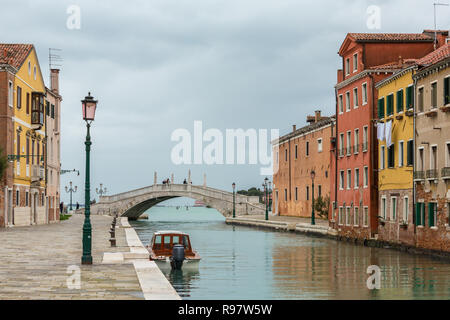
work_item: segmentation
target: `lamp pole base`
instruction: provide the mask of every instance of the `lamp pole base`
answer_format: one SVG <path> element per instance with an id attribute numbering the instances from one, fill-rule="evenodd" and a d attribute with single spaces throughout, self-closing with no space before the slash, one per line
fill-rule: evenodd
<path id="1" fill-rule="evenodd" d="M 82 256 L 81 263 L 84 265 L 92 265 L 92 256 Z"/>

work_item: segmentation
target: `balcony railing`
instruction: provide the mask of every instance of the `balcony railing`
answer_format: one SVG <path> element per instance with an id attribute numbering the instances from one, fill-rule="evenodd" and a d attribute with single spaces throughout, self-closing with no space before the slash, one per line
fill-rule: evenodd
<path id="1" fill-rule="evenodd" d="M 31 168 L 31 181 L 33 182 L 40 181 L 44 179 L 44 167 L 43 167 L 39 165 L 32 165 Z"/>
<path id="2" fill-rule="evenodd" d="M 414 174 L 414 180 L 424 180 L 425 178 L 425 172 L 423 171 L 415 171 Z"/>
<path id="3" fill-rule="evenodd" d="M 426 178 L 429 179 L 437 179 L 438 177 L 438 171 L 435 169 L 431 169 L 426 171 Z"/>
<path id="4" fill-rule="evenodd" d="M 441 170 L 441 176 L 442 178 L 448 180 L 446 179 L 450 179 L 450 167 L 443 167 Z"/>

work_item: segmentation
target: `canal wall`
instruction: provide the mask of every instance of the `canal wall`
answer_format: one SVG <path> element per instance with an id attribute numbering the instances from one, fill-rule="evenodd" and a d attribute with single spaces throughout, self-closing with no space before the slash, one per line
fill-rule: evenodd
<path id="1" fill-rule="evenodd" d="M 292 232 L 304 234 L 311 236 L 331 239 L 334 240 L 341 241 L 357 245 L 395 250 L 413 254 L 426 255 L 431 257 L 450 261 L 450 253 L 448 252 L 433 250 L 402 244 L 385 241 L 377 239 L 359 239 L 341 236 L 333 229 L 324 225 L 312 225 L 308 223 L 298 223 L 278 220 L 276 221 L 256 219 L 248 217 L 239 216 L 235 218 L 226 218 L 225 223 L 232 225 L 240 225 L 258 228 L 261 228 L 284 232 Z"/>
<path id="2" fill-rule="evenodd" d="M 181 300 L 179 295 L 158 267 L 155 262 L 149 260 L 149 252 L 142 243 L 134 229 L 129 223 L 127 217 L 122 217 L 120 220 L 120 226 L 116 226 L 116 228 L 123 228 L 125 232 L 127 244 L 129 249 L 127 252 L 113 252 L 111 253 L 105 252 L 102 263 L 108 264 L 115 263 L 132 263 L 135 269 L 145 300 Z"/>

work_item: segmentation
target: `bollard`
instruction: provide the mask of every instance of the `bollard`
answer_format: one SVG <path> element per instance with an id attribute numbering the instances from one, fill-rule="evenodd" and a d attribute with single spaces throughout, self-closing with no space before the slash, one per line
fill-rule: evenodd
<path id="1" fill-rule="evenodd" d="M 111 238 L 115 238 L 115 231 L 114 230 L 110 230 L 110 234 Z"/>
<path id="2" fill-rule="evenodd" d="M 113 237 L 112 236 L 109 240 L 111 245 L 111 247 L 116 247 L 116 239 Z"/>

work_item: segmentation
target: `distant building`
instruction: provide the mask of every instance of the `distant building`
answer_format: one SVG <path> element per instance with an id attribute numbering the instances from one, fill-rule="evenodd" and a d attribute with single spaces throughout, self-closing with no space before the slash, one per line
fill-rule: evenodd
<path id="1" fill-rule="evenodd" d="M 314 197 L 316 198 L 320 196 L 325 197 L 329 196 L 330 182 L 330 141 L 332 136 L 334 136 L 334 117 L 325 117 L 321 115 L 321 111 L 316 111 L 315 115 L 307 117 L 308 125 L 298 129 L 294 125 L 291 133 L 287 134 L 272 142 L 273 152 L 274 156 L 273 197 L 273 204 L 272 213 L 280 215 L 306 217 L 311 217 L 312 209 L 312 188 L 311 171 L 315 170 L 314 191 Z"/>

